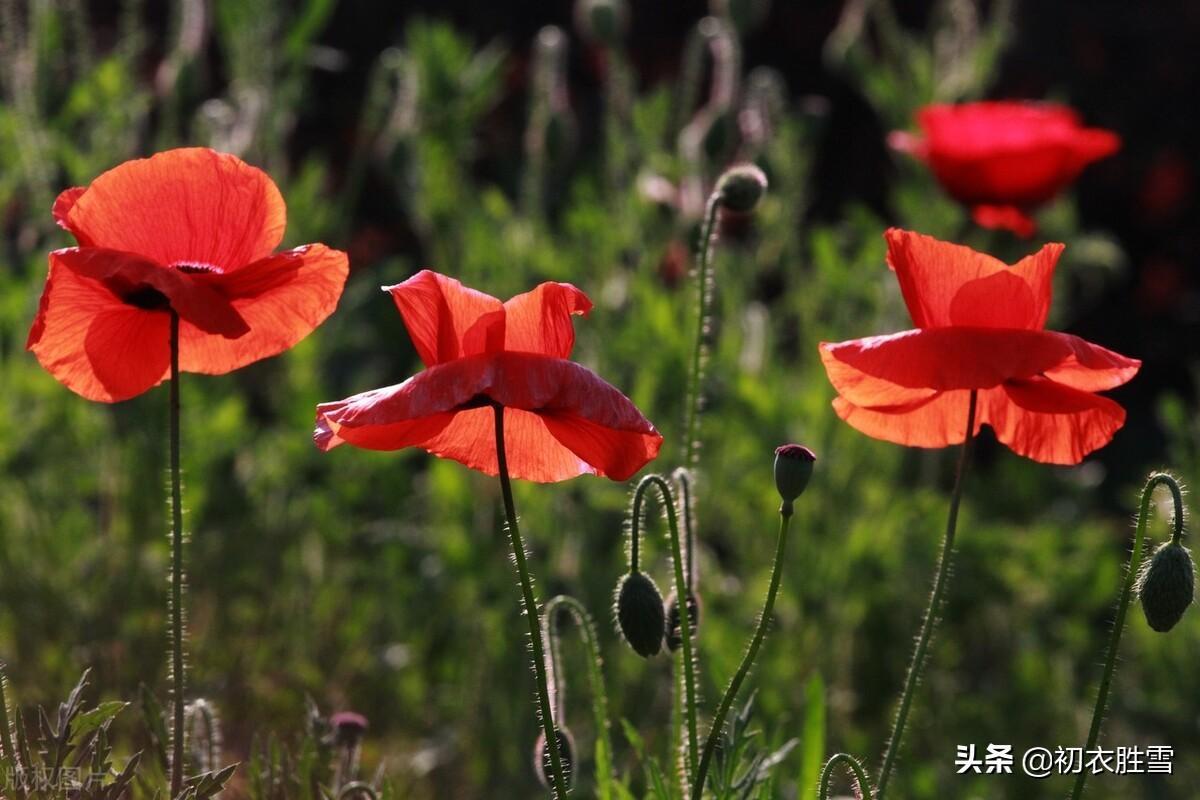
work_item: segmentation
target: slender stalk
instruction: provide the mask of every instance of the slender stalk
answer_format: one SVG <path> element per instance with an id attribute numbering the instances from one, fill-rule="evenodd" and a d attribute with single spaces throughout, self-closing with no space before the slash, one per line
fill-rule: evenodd
<path id="1" fill-rule="evenodd" d="M 725 719 L 742 684 L 751 669 L 765 636 L 780 584 L 790 520 L 793 514 L 793 508 L 791 502 L 785 502 L 780 509 L 780 523 L 775 556 L 769 588 L 756 630 L 739 667 L 724 694 L 713 719 L 701 758 L 696 779 L 693 785 L 692 800 L 700 800 L 711 761 L 722 732 Z"/>
<path id="2" fill-rule="evenodd" d="M 672 714 L 672 741 L 682 741 L 685 714 L 693 724 L 698 710 L 695 696 L 688 700 L 687 683 L 689 676 L 694 685 L 698 685 L 699 657 L 697 650 L 691 659 L 685 659 L 684 652 L 681 648 L 674 653 L 675 695 Z M 672 475 L 680 493 L 678 499 L 684 531 L 684 561 L 687 581 L 686 598 L 690 601 L 696 587 L 696 572 L 694 562 L 694 526 L 688 468 L 680 467 Z M 682 761 L 682 768 L 675 771 L 675 788 L 682 796 L 683 788 L 681 781 L 685 781 L 696 772 L 695 758 L 696 742 L 694 736 L 687 755 Z M 689 604 L 687 611 L 689 615 L 689 625 L 694 633 L 697 620 L 690 619 L 691 609 Z M 681 599 L 677 590 L 676 595 L 677 606 Z"/>
<path id="3" fill-rule="evenodd" d="M 701 401 L 704 362 L 707 348 L 707 332 L 711 291 L 711 262 L 716 236 L 716 223 L 719 210 L 718 195 L 714 192 L 708 199 L 701 235 L 702 248 L 698 272 L 697 289 L 698 294 L 697 309 L 696 333 L 688 381 L 683 460 L 683 466 L 692 470 L 696 466 L 699 430 L 699 413 Z"/>
<path id="4" fill-rule="evenodd" d="M 532 582 L 514 503 L 507 463 L 504 435 L 504 407 L 495 404 L 495 427 L 498 470 L 513 558 L 520 580 L 525 613 L 529 626 L 533 665 L 537 687 L 539 715 L 546 741 L 547 751 L 550 755 L 555 800 L 565 800 L 568 793 L 558 744 L 548 686 L 537 602 L 534 595 Z"/>
<path id="5" fill-rule="evenodd" d="M 1149 478 L 1142 493 L 1133 548 L 1130 557 L 1107 652 L 1106 658 L 1084 754 L 1097 746 L 1110 691 L 1115 672 L 1118 651 L 1128 609 L 1132 600 L 1134 586 L 1144 554 L 1144 543 L 1152 496 L 1158 485 L 1166 485 L 1172 493 L 1174 502 L 1174 528 L 1172 541 L 1178 543 L 1183 533 L 1184 513 L 1181 488 L 1173 477 L 1165 473 L 1154 473 Z M 1083 793 L 1088 771 L 1082 768 L 1077 777 L 1070 800 L 1079 800 Z"/>
<path id="6" fill-rule="evenodd" d="M 180 455 L 179 314 L 172 309 L 170 313 L 170 385 L 169 389 L 170 419 L 169 437 L 172 502 L 172 536 L 171 637 L 172 659 L 173 709 L 171 777 L 171 796 L 176 798 L 182 790 L 185 746 L 184 705 L 185 677 L 184 673 L 183 568 L 183 549 L 184 543 L 182 513 Z"/>
<path id="7" fill-rule="evenodd" d="M 949 579 L 949 568 L 953 555 L 958 513 L 974 435 L 977 404 L 977 390 L 971 390 L 970 394 L 965 437 L 960 453 L 951 500 L 946 531 L 943 541 L 935 580 L 918 639 L 909 667 L 895 720 L 880 775 L 877 796 L 878 800 L 883 799 L 898 754 L 915 692 L 924 668 L 929 646 Z"/>
<path id="8" fill-rule="evenodd" d="M 557 713 L 561 716 L 563 703 L 564 683 L 559 667 L 557 652 L 557 628 L 553 617 L 560 606 L 569 612 L 578 626 L 587 651 L 589 680 L 592 692 L 593 723 L 596 730 L 596 774 L 597 794 L 601 800 L 609 800 L 613 795 L 616 777 L 613 771 L 613 748 L 611 742 L 607 692 L 605 687 L 598 638 L 593 621 L 583 605 L 575 598 L 565 595 L 559 595 L 548 601 L 543 610 L 544 624 L 555 669 L 557 689 L 556 696 Z"/>
<path id="9" fill-rule="evenodd" d="M 819 786 L 819 800 L 828 800 L 830 788 L 835 768 L 842 763 L 854 777 L 858 785 L 859 797 L 863 800 L 874 800 L 874 795 L 871 783 L 866 771 L 857 758 L 845 753 L 838 753 L 831 757 L 826 763 L 822 771 Z"/>

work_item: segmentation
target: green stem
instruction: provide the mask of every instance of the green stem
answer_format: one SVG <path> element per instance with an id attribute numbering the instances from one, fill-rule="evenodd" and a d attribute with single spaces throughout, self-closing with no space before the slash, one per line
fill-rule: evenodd
<path id="1" fill-rule="evenodd" d="M 858 784 L 858 792 L 860 800 L 873 800 L 874 796 L 872 786 L 866 771 L 858 760 L 853 756 L 846 753 L 838 753 L 831 757 L 826 763 L 822 771 L 819 786 L 819 800 L 828 800 L 831 783 L 835 768 L 840 764 L 844 765 L 854 777 Z"/>
<path id="2" fill-rule="evenodd" d="M 694 697 L 688 703 L 687 682 L 689 674 L 694 685 L 699 686 L 699 652 L 695 650 L 691 659 L 686 659 L 682 648 L 674 653 L 673 664 L 675 676 L 675 694 L 672 717 L 672 727 L 673 741 L 682 741 L 686 705 L 692 709 L 690 719 L 695 719 L 697 703 Z M 694 562 L 694 526 L 689 474 L 686 467 L 677 468 L 672 476 L 678 488 L 679 515 L 683 521 L 684 552 L 683 551 L 687 588 L 686 598 L 689 602 L 695 590 L 696 574 Z M 682 794 L 683 786 L 677 782 L 681 779 L 685 781 L 695 773 L 695 755 L 684 755 L 680 769 L 676 770 L 677 790 Z M 691 609 L 688 605 L 689 623 L 694 636 L 696 620 L 690 619 Z M 697 743 L 693 740 L 688 753 L 695 753 Z M 677 590 L 676 595 L 677 606 L 681 599 Z"/>
<path id="3" fill-rule="evenodd" d="M 631 525 L 631 572 L 638 572 L 638 544 L 640 539 L 641 509 L 646 491 L 652 486 L 658 489 L 666 512 L 671 546 L 676 598 L 686 598 L 689 585 L 685 574 L 682 547 L 675 500 L 669 484 L 662 476 L 652 474 L 644 477 L 635 489 Z M 694 661 L 690 610 L 686 602 L 679 602 L 678 606 L 680 615 L 681 648 L 686 699 L 687 753 L 683 761 L 689 772 L 694 775 L 698 738 L 695 666 Z"/>
<path id="4" fill-rule="evenodd" d="M 1174 503 L 1173 531 L 1172 542 L 1179 543 L 1183 533 L 1184 511 L 1181 488 L 1175 479 L 1167 473 L 1154 473 L 1149 478 L 1142 492 L 1136 528 L 1135 539 L 1121 593 L 1116 617 L 1111 634 L 1106 659 L 1084 753 L 1093 750 L 1097 745 L 1115 671 L 1118 650 L 1136 579 L 1139 572 L 1144 552 L 1144 543 L 1152 496 L 1158 485 L 1165 485 L 1171 491 Z M 1070 800 L 1079 800 L 1083 793 L 1087 776 L 1087 770 L 1081 770 L 1077 777 Z"/>
<path id="5" fill-rule="evenodd" d="M 531 641 L 533 666 L 537 687 L 540 719 L 550 758 L 555 800 L 565 800 L 568 792 L 562 765 L 549 695 L 537 604 L 515 509 L 507 463 L 504 435 L 504 407 L 495 404 L 495 428 L 498 471 L 502 492 L 513 559 L 520 579 L 525 615 L 528 622 Z"/>
<path id="6" fill-rule="evenodd" d="M 974 435 L 977 404 L 977 390 L 971 390 L 970 395 L 966 431 L 959 458 L 951 500 L 946 532 L 943 541 L 935 580 L 918 639 L 909 667 L 899 705 L 880 774 L 877 798 L 881 800 L 884 796 L 901 744 L 916 688 L 924 668 L 929 646 L 949 579 L 949 568 L 953 555 L 958 513 Z"/>
<path id="7" fill-rule="evenodd" d="M 704 362 L 707 348 L 707 333 L 709 309 L 711 298 L 711 260 L 716 238 L 716 223 L 719 210 L 718 195 L 714 192 L 708 199 L 701 235 L 701 255 L 698 272 L 697 289 L 698 295 L 696 333 L 688 382 L 683 461 L 683 466 L 691 470 L 696 466 L 699 431 L 699 415 L 701 400 Z"/>
<path id="8" fill-rule="evenodd" d="M 722 698 L 713 719 L 701 758 L 696 780 L 693 785 L 692 800 L 700 800 L 711 761 L 722 732 L 725 719 L 741 686 L 752 666 L 766 634 L 781 580 L 788 530 L 793 511 L 791 502 L 785 502 L 780 509 L 780 525 L 774 562 L 768 591 L 756 630 L 739 667 Z"/>
<path id="9" fill-rule="evenodd" d="M 180 455 L 179 314 L 172 309 L 170 313 L 170 385 L 169 389 L 170 419 L 169 437 L 172 502 L 172 542 L 171 629 L 173 704 L 171 780 L 171 796 L 176 797 L 182 791 L 185 747 L 184 704 L 184 676 L 183 568 L 183 549 L 184 543 L 182 513 Z"/>
<path id="10" fill-rule="evenodd" d="M 578 626 L 587 651 L 589 681 L 592 692 L 593 724 L 596 730 L 596 747 L 597 793 L 601 800 L 608 800 L 613 797 L 616 776 L 613 767 L 613 748 L 611 743 L 607 693 L 604 682 L 599 643 L 594 624 L 585 607 L 575 598 L 565 595 L 559 595 L 548 601 L 543 610 L 544 626 L 549 640 L 557 684 L 556 700 L 559 707 L 558 714 L 562 713 L 564 687 L 557 657 L 557 628 L 554 621 L 556 612 L 560 606 L 569 612 Z"/>

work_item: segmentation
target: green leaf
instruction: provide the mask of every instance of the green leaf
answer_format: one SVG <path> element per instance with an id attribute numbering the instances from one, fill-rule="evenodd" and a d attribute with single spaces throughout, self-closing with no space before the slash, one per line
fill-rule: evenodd
<path id="1" fill-rule="evenodd" d="M 108 723 L 130 704 L 123 701 L 107 701 L 88 711 L 82 713 L 77 716 L 73 724 L 73 733 L 76 740 L 84 737 Z"/>

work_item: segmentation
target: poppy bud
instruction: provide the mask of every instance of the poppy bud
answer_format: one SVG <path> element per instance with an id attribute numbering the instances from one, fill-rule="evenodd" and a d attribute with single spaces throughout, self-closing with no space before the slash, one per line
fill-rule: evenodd
<path id="1" fill-rule="evenodd" d="M 749 213 L 754 210 L 767 188 L 768 182 L 765 173 L 758 167 L 752 164 L 742 164 L 730 168 L 723 173 L 716 184 L 716 192 L 723 207 L 737 213 Z"/>
<path id="2" fill-rule="evenodd" d="M 665 639 L 668 649 L 672 652 L 677 651 L 682 644 L 682 639 L 679 607 L 676 594 L 673 590 L 666 601 L 666 632 Z M 698 596 L 694 593 L 689 593 L 687 603 L 690 629 L 693 640 L 698 632 L 700 616 L 700 605 Z"/>
<path id="3" fill-rule="evenodd" d="M 804 492 L 812 475 L 816 456 L 809 448 L 796 444 L 787 444 L 776 449 L 774 472 L 776 487 L 785 505 L 790 507 L 791 503 Z"/>
<path id="4" fill-rule="evenodd" d="M 333 714 L 329 721 L 335 735 L 335 743 L 346 746 L 357 744 L 368 728 L 368 722 L 365 716 L 351 711 L 344 711 Z"/>
<path id="5" fill-rule="evenodd" d="M 628 24 L 629 13 L 627 4 L 622 0 L 579 0 L 576 4 L 575 12 L 577 26 L 585 37 L 607 46 L 614 46 L 623 38 Z"/>
<path id="6" fill-rule="evenodd" d="M 557 728 L 555 733 L 558 744 L 560 762 L 568 791 L 574 788 L 574 744 L 572 735 L 564 728 Z M 553 769 L 547 746 L 547 741 L 544 732 L 539 735 L 534 747 L 534 769 L 539 781 L 545 789 L 552 790 L 554 782 Z"/>
<path id="7" fill-rule="evenodd" d="M 1159 632 L 1167 632 L 1177 624 L 1192 602 L 1194 594 L 1194 573 L 1193 562 L 1187 549 L 1175 541 L 1161 545 L 1155 552 L 1149 564 L 1139 578 L 1138 591 L 1145 617 L 1151 628 Z"/>
<path id="8" fill-rule="evenodd" d="M 632 572 L 625 576 L 617 587 L 616 614 L 621 634 L 636 653 L 646 658 L 652 657 L 660 651 L 663 641 L 666 621 L 662 597 L 658 588 L 650 577 L 640 572 Z"/>

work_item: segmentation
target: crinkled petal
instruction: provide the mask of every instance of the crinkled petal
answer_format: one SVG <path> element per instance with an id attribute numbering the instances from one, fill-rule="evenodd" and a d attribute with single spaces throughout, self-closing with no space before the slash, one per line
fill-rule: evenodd
<path id="1" fill-rule="evenodd" d="M 1071 348 L 1071 355 L 1050 369 L 1044 370 L 1043 375 L 1057 383 L 1085 392 L 1103 391 L 1117 387 L 1131 380 L 1140 369 L 1141 361 L 1127 357 L 1074 336 L 1060 333 L 1054 335 L 1067 341 Z"/>
<path id="2" fill-rule="evenodd" d="M 1109 443 L 1116 431 L 1123 426 L 1126 414 L 1122 407 L 1108 398 L 1059 384 L 1045 378 L 1008 382 L 1002 387 L 980 395 L 980 417 L 995 430 L 998 439 L 1018 454 L 1043 463 L 1064 464 L 1077 464 L 1093 451 Z"/>
<path id="3" fill-rule="evenodd" d="M 429 270 L 423 270 L 400 284 L 384 288 L 392 297 L 404 321 L 419 356 L 428 367 L 468 355 L 487 352 L 488 330 L 499 331 L 491 336 L 492 346 L 497 349 L 503 345 L 503 318 L 501 301 L 491 296 L 466 287 L 458 281 Z M 487 314 L 492 324 L 474 328 L 470 342 L 463 343 L 469 332 Z"/>
<path id="4" fill-rule="evenodd" d="M 161 311 L 147 311 L 124 304 L 99 282 L 80 275 L 52 256 L 47 281 L 27 346 L 46 370 L 71 390 L 90 400 L 109 402 L 124 400 L 140 394 L 164 380 L 169 372 L 169 315 Z"/>
<path id="5" fill-rule="evenodd" d="M 536 353 L 561 358 L 569 357 L 574 346 L 575 336 L 572 315 L 585 315 L 592 309 L 592 303 L 586 295 L 571 284 L 547 282 L 526 293 L 515 296 L 504 303 L 505 319 L 505 350 Z"/>
<path id="6" fill-rule="evenodd" d="M 435 366 L 398 385 L 318 406 L 315 442 L 324 450 L 344 442 L 371 449 L 397 449 L 414 445 L 490 474 L 496 474 L 494 430 L 491 426 L 489 401 L 529 415 L 514 414 L 512 430 L 506 430 L 506 451 L 511 476 L 545 483 L 591 473 L 623 481 L 655 457 L 663 440 L 653 426 L 624 395 L 589 370 L 570 361 L 528 353 L 498 353 L 470 357 Z"/>
<path id="7" fill-rule="evenodd" d="M 181 325 L 181 369 L 188 372 L 222 374 L 287 350 L 306 337 L 334 311 L 341 296 L 349 271 L 347 254 L 320 244 L 312 244 L 276 254 L 228 274 L 196 275 L 197 280 L 228 297 L 228 301 L 248 326 L 248 333 L 235 339 L 214 336 L 193 325 Z"/>
<path id="8" fill-rule="evenodd" d="M 247 323 L 224 295 L 177 270 L 164 267 L 131 253 L 99 248 L 85 247 L 53 251 L 50 255 L 51 262 L 56 261 L 79 275 L 99 282 L 119 300 L 129 305 L 137 305 L 137 298 L 146 296 L 147 292 L 159 294 L 189 324 L 207 333 L 229 338 L 238 338 L 248 331 Z"/>
<path id="9" fill-rule="evenodd" d="M 1063 249 L 1062 244 L 1049 244 L 1011 267 L 992 257 L 963 246 L 941 241 L 929 236 L 893 228 L 885 233 L 888 249 L 887 263 L 896 273 L 907 306 L 915 324 L 921 328 L 960 326 L 1037 329 L 1043 327 L 1050 307 L 1053 270 Z"/>
<path id="10" fill-rule="evenodd" d="M 90 242 L 77 231 L 72 231 L 67 218 L 79 197 L 86 191 L 86 187 L 72 187 L 61 192 L 57 197 L 52 208 L 52 213 L 57 225 L 65 230 L 73 233 L 81 246 L 90 246 Z"/>
<path id="11" fill-rule="evenodd" d="M 835 397 L 833 407 L 840 418 L 862 433 L 876 439 L 914 447 L 937 448 L 960 443 L 964 440 L 969 404 L 969 389 L 938 393 L 922 400 L 886 406 L 864 407 L 856 405 L 844 397 Z"/>
<path id="12" fill-rule="evenodd" d="M 75 233 L 81 244 L 134 253 L 162 265 L 187 263 L 233 270 L 268 256 L 281 241 L 286 223 L 286 206 L 276 186 L 265 173 L 231 155 L 204 148 L 185 148 L 166 151 L 148 158 L 128 161 L 100 175 L 81 194 L 61 196 L 55 214 L 63 226 Z"/>

